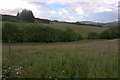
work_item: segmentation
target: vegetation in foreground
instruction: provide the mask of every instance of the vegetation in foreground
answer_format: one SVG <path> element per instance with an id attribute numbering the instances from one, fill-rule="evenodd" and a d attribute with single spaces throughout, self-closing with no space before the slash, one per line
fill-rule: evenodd
<path id="1" fill-rule="evenodd" d="M 3 45 L 3 69 L 3 77 L 10 78 L 118 78 L 118 45 L 118 40 L 106 40 L 98 41 L 94 40 L 96 41 L 81 41 L 72 43 L 68 43 L 56 44 L 58 43 L 46 44 L 47 45 L 41 44 L 42 45 L 35 43 L 34 45 L 29 43 L 29 45 L 27 45 L 27 42 L 25 45 L 18 43 L 20 44 L 11 44 L 11 53 L 9 56 L 8 51 L 8 45 Z M 107 53 L 108 43 L 110 43 L 109 64 L 108 62 L 107 72 L 105 72 L 105 68 L 106 58 Z"/>

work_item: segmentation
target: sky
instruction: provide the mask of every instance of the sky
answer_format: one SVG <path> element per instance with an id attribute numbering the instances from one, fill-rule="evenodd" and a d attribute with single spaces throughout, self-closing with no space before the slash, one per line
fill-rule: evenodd
<path id="1" fill-rule="evenodd" d="M 0 14 L 4 14 L 15 15 L 18 13 L 16 12 L 20 12 L 24 9 L 32 10 L 33 13 L 35 17 L 40 18 L 53 20 L 66 21 L 70 22 L 83 21 L 87 21 L 102 22 L 106 22 L 117 21 L 118 19 L 118 4 L 119 0 L 1 0 L 0 3 Z"/>

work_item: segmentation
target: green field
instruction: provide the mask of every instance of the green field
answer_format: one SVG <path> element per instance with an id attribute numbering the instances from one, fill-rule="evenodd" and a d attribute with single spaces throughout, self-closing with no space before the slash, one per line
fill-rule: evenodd
<path id="1" fill-rule="evenodd" d="M 85 37 L 87 37 L 87 35 L 91 32 L 95 32 L 99 33 L 104 32 L 102 31 L 109 29 L 107 28 L 97 27 L 93 26 L 81 25 L 70 24 L 62 23 L 54 23 L 50 25 L 52 27 L 64 30 L 67 28 L 71 28 L 72 29 L 76 32 L 80 34 Z"/>
<path id="2" fill-rule="evenodd" d="M 17 25 L 19 28 L 23 27 L 32 26 L 36 26 L 36 25 L 40 26 L 38 25 L 43 26 L 49 26 L 55 28 L 64 30 L 68 28 L 70 28 L 79 34 L 80 34 L 84 37 L 86 38 L 89 33 L 91 32 L 95 32 L 100 33 L 104 31 L 105 30 L 110 29 L 108 28 L 97 27 L 93 26 L 81 25 L 70 24 L 64 23 L 58 23 L 52 22 L 52 24 L 48 24 L 36 23 L 19 23 L 15 22 L 17 23 L 11 22 L 11 23 Z M 7 22 L 3 22 L 3 27 L 4 25 L 4 24 Z"/>
<path id="3" fill-rule="evenodd" d="M 3 73 L 7 76 L 5 77 L 20 78 L 118 78 L 118 39 L 114 39 L 116 40 L 89 40 L 85 40 L 76 42 L 56 43 L 17 43 L 11 44 L 11 55 L 8 54 L 8 44 L 3 44 L 3 61 L 4 59 L 3 68 Z M 108 43 L 110 43 L 109 62 L 107 70 L 107 72 L 105 72 L 105 68 L 106 58 L 107 53 Z"/>

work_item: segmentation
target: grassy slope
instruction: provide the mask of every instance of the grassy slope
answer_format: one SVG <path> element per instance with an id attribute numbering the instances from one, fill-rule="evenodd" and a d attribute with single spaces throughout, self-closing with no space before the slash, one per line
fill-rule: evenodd
<path id="1" fill-rule="evenodd" d="M 95 78 L 113 78 L 118 77 L 118 55 L 117 53 L 118 49 L 117 44 L 118 46 L 118 40 L 103 40 L 101 41 L 83 41 L 68 43 L 63 43 L 61 44 L 57 43 L 53 44 L 45 44 L 47 45 L 41 44 L 41 45 L 36 43 L 35 45 L 31 44 L 27 45 L 27 42 L 24 46 L 22 42 L 22 44 L 12 45 L 12 50 L 11 54 L 12 54 L 10 62 L 10 65 L 8 66 L 9 62 L 8 58 L 10 58 L 8 54 L 8 47 L 7 45 L 3 45 L 3 60 L 5 60 L 5 63 L 4 63 L 7 68 L 5 69 L 7 70 L 6 73 L 7 75 L 8 70 L 12 71 L 17 68 L 13 68 L 10 66 L 17 66 L 15 67 L 21 66 L 22 68 L 22 69 L 12 72 L 11 76 L 14 77 L 36 78 L 44 77 L 49 78 L 49 77 L 54 78 L 68 78 L 73 77 L 78 78 L 82 77 Z M 108 70 L 107 72 L 103 72 L 105 71 L 105 62 L 107 51 L 108 41 L 111 44 L 110 51 L 109 63 Z M 19 71 L 19 75 L 15 73 Z M 8 69 L 9 66 L 11 68 L 13 69 L 9 69 Z"/>
<path id="2" fill-rule="evenodd" d="M 99 33 L 109 28 L 104 28 L 91 26 L 77 25 L 72 24 L 60 23 L 55 23 L 55 22 L 51 24 L 47 24 L 33 23 L 14 23 L 12 24 L 16 24 L 20 27 L 31 26 L 39 25 L 50 26 L 51 27 L 60 29 L 65 30 L 66 28 L 70 28 L 74 30 L 76 32 L 80 34 L 85 37 L 87 37 L 88 33 L 91 32 L 95 32 Z M 3 26 L 4 24 L 5 23 L 7 22 L 3 22 Z"/>
<path id="3" fill-rule="evenodd" d="M 63 30 L 67 28 L 71 28 L 72 29 L 76 32 L 84 36 L 85 38 L 87 36 L 89 32 L 95 32 L 99 33 L 109 28 L 104 28 L 91 26 L 88 26 L 84 25 L 86 26 L 82 25 L 76 25 L 72 24 L 60 23 L 54 23 L 50 26 L 52 27 L 60 29 L 64 29 Z"/>

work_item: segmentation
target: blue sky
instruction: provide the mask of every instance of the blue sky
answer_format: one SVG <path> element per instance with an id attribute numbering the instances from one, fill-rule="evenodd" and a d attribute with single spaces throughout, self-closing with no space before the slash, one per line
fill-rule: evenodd
<path id="1" fill-rule="evenodd" d="M 16 15 L 18 11 L 19 12 L 23 10 L 23 9 L 27 9 L 32 10 L 35 16 L 36 17 L 40 18 L 44 18 L 53 20 L 66 21 L 72 22 L 79 21 L 87 21 L 104 22 L 117 21 L 118 19 L 118 1 L 120 0 L 83 0 L 85 1 L 81 0 L 2 0 L 0 4 L 0 14 L 7 14 Z"/>

